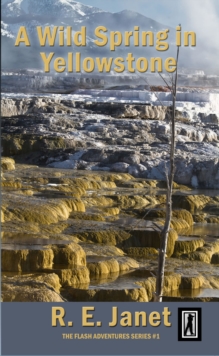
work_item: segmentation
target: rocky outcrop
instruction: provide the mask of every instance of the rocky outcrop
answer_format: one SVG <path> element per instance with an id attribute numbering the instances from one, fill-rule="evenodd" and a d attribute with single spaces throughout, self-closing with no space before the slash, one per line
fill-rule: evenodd
<path id="1" fill-rule="evenodd" d="M 86 266 L 86 256 L 84 251 L 82 247 L 79 245 L 73 242 L 66 244 L 51 245 L 54 255 L 54 259 L 53 261 L 55 265 L 74 266 Z"/>
<path id="2" fill-rule="evenodd" d="M 54 201 L 49 199 L 43 200 L 37 197 L 33 197 L 30 201 L 27 196 L 19 194 L 15 196 L 12 194 L 8 193 L 3 195 L 2 200 L 4 208 L 3 207 L 5 221 L 25 221 L 37 223 L 46 224 L 57 223 L 58 221 L 65 220 L 69 217 L 70 212 L 75 211 L 84 212 L 85 208 L 84 203 L 79 199 L 58 199 Z"/>
<path id="3" fill-rule="evenodd" d="M 147 302 L 148 298 L 144 288 L 137 287 L 136 285 L 131 288 L 125 289 L 101 289 L 95 288 L 97 289 L 88 290 L 74 289 L 70 287 L 66 288 L 63 292 L 63 296 L 70 301 L 103 302 L 119 302 L 123 301 L 130 302 Z"/>
<path id="4" fill-rule="evenodd" d="M 1 157 L 1 168 L 3 171 L 7 171 L 14 170 L 15 168 L 15 161 L 11 158 L 5 157 Z"/>
<path id="5" fill-rule="evenodd" d="M 152 229 L 153 228 L 143 229 L 133 229 L 130 237 L 119 244 L 122 248 L 139 247 L 152 247 L 158 249 L 160 248 L 160 241 L 161 237 L 159 232 L 162 231 L 155 227 Z M 175 241 L 176 241 L 178 237 L 177 233 L 173 230 L 171 229 L 168 236 L 167 250 L 166 252 L 168 256 L 172 255 L 174 251 Z"/>
<path id="6" fill-rule="evenodd" d="M 204 240 L 199 238 L 200 239 L 195 239 L 189 240 L 189 238 L 186 242 L 186 239 L 182 241 L 183 240 L 177 241 L 175 243 L 174 252 L 173 256 L 175 257 L 179 257 L 180 255 L 193 252 L 199 248 L 204 246 L 205 242 Z"/>
<path id="7" fill-rule="evenodd" d="M 63 302 L 65 301 L 59 293 L 59 288 L 60 288 L 58 276 L 53 274 L 49 275 L 45 274 L 46 275 L 32 275 L 18 276 L 10 277 L 2 276 L 2 289 L 1 287 L 2 295 L 2 301 L 5 302 Z"/>
<path id="8" fill-rule="evenodd" d="M 44 248 L 40 249 L 34 249 L 30 250 L 26 249 L 20 249 L 14 250 L 10 249 L 6 249 L 2 248 L 2 271 L 7 272 L 26 272 L 42 270 L 44 268 L 48 268 L 52 267 L 53 259 L 54 255 L 52 250 Z"/>
<path id="9" fill-rule="evenodd" d="M 66 266 L 70 267 L 81 266 L 86 266 L 86 260 L 85 253 L 82 247 L 72 241 L 71 243 L 60 244 L 54 245 L 40 245 L 40 244 L 31 246 L 23 244 L 19 244 L 13 245 L 9 244 L 4 244 L 2 247 L 2 271 L 7 272 L 26 272 L 37 271 L 45 269 L 51 269 L 53 265 Z"/>
<path id="10" fill-rule="evenodd" d="M 178 274 L 170 273 L 164 276 L 164 295 L 166 295 L 174 291 L 189 289 L 193 290 L 198 289 L 202 286 L 204 282 L 204 278 L 200 276 L 198 277 L 185 277 Z M 153 277 L 149 277 L 148 279 L 142 282 L 137 282 L 138 285 L 140 285 L 144 287 L 149 300 L 152 300 L 153 296 L 154 291 L 155 293 L 156 287 L 156 279 Z"/>
<path id="11" fill-rule="evenodd" d="M 91 257 L 88 261 L 87 266 L 90 272 L 90 276 L 98 279 L 98 278 L 102 277 L 109 278 L 109 275 L 116 273 L 124 272 L 127 271 L 138 268 L 139 267 L 139 263 L 133 259 L 128 257 L 119 257 L 111 259 L 105 258 L 102 259 L 104 260 L 96 261 L 91 261 L 94 259 Z"/>
<path id="12" fill-rule="evenodd" d="M 204 246 L 197 248 L 195 252 L 193 252 L 186 254 L 182 255 L 182 257 L 188 259 L 192 261 L 200 261 L 206 263 L 216 263 L 214 262 L 219 260 L 217 260 L 217 256 L 219 251 L 219 243 L 217 240 L 216 242 L 210 243 L 205 243 Z"/>
<path id="13" fill-rule="evenodd" d="M 82 103 L 58 98 L 42 98 L 15 99 L 2 99 L 2 138 L 3 156 L 18 156 L 23 155 L 28 162 L 58 168 L 99 171 L 108 171 L 122 173 L 128 173 L 137 178 L 165 180 L 165 170 L 169 163 L 169 150 L 170 130 L 167 107 L 110 103 Z M 176 166 L 175 177 L 176 184 L 189 185 L 195 188 L 204 188 L 217 189 L 219 185 L 219 130 L 214 124 L 197 119 L 196 122 L 184 122 L 176 123 L 176 147 L 175 162 Z M 177 116 L 182 122 L 182 112 L 178 112 Z"/>
<path id="14" fill-rule="evenodd" d="M 46 113 L 69 114 L 74 113 L 74 109 L 75 107 L 93 111 L 98 114 L 109 115 L 118 118 L 138 118 L 147 119 L 164 120 L 168 111 L 167 107 L 158 106 L 142 105 L 134 105 L 111 103 L 107 104 L 101 103 L 79 103 L 81 102 L 63 100 L 56 98 L 44 98 L 32 97 L 34 98 L 22 99 L 2 99 L 1 104 L 1 113 L 2 117 L 6 117 L 15 116 L 25 115 L 33 113 Z"/>
<path id="15" fill-rule="evenodd" d="M 55 273 L 59 278 L 61 286 L 64 288 L 67 286 L 71 286 L 75 288 L 85 289 L 88 288 L 90 281 L 89 273 L 89 269 L 85 266 L 76 266 L 69 268 L 55 269 L 57 268 L 47 270 L 47 269 L 43 271 L 49 274 L 51 273 Z"/>

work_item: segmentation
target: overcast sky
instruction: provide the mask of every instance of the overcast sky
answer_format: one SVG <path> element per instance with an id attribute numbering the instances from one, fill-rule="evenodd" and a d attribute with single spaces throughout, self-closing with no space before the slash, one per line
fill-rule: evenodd
<path id="1" fill-rule="evenodd" d="M 175 28 L 178 24 L 182 24 L 182 31 L 195 31 L 197 36 L 197 43 L 196 48 L 199 53 L 199 59 L 203 61 L 205 69 L 215 68 L 218 73 L 219 71 L 219 0 L 82 0 L 81 2 L 85 4 L 98 7 L 106 11 L 114 12 L 118 12 L 126 9 L 134 11 L 153 19 L 167 26 Z"/>
<path id="2" fill-rule="evenodd" d="M 198 20 L 200 20 L 200 24 L 204 24 L 206 18 L 209 14 L 209 10 L 214 12 L 218 22 L 219 22 L 219 0 L 151 0 L 82 0 L 81 2 L 85 4 L 98 7 L 106 11 L 114 12 L 118 12 L 127 9 L 138 12 L 144 15 L 167 25 L 175 27 L 179 22 L 184 26 L 190 25 L 191 21 L 191 17 L 196 17 L 196 12 L 192 11 L 196 8 L 198 13 L 201 12 L 204 16 Z"/>

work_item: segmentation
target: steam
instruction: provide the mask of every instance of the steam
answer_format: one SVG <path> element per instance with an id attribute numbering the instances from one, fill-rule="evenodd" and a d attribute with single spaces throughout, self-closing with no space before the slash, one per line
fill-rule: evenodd
<path id="1" fill-rule="evenodd" d="M 164 0 L 156 0 L 152 2 L 151 0 L 137 0 L 133 5 L 133 0 L 117 0 L 119 4 L 123 4 L 124 8 L 141 13 L 142 14 L 168 26 L 175 28 L 179 23 L 182 25 L 182 31 L 192 31 L 196 32 L 197 38 L 197 44 L 195 50 L 190 50 L 182 48 L 181 51 L 181 62 L 191 57 L 192 68 L 204 69 L 207 73 L 212 73 L 219 74 L 219 42 L 218 38 L 219 30 L 219 0 Z M 187 67 L 186 62 L 183 66 Z"/>
<path id="2" fill-rule="evenodd" d="M 183 0 L 185 10 L 185 14 L 187 19 L 187 26 L 191 27 L 195 31 L 197 35 L 197 43 L 196 52 L 201 59 L 201 63 L 204 69 L 209 72 L 212 72 L 216 70 L 219 75 L 219 42 L 218 38 L 219 28 L 219 5 L 217 0 Z"/>

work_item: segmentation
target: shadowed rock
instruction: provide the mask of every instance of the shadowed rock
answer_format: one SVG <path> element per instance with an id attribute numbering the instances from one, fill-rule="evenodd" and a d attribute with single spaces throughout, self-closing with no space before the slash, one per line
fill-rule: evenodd
<path id="1" fill-rule="evenodd" d="M 118 245 L 118 246 L 123 248 L 136 247 L 152 247 L 156 249 L 160 248 L 160 241 L 161 237 L 160 232 L 157 228 L 154 229 L 150 228 L 146 229 L 137 229 L 137 228 L 133 230 L 132 229 L 131 236 L 119 244 Z M 167 249 L 166 254 L 167 252 L 167 256 L 171 256 L 172 255 L 174 251 L 175 241 L 177 240 L 178 236 L 176 232 L 175 231 L 171 229 L 169 232 L 168 238 Z"/>
<path id="2" fill-rule="evenodd" d="M 183 254 L 194 252 L 196 250 L 200 247 L 204 246 L 205 242 L 204 240 L 200 239 L 186 240 L 186 237 L 184 242 L 184 240 L 177 240 L 175 243 L 173 257 L 178 257 Z"/>
<path id="3" fill-rule="evenodd" d="M 216 253 L 212 255 L 211 259 L 211 263 L 214 264 L 219 264 L 219 253 Z"/>
<path id="4" fill-rule="evenodd" d="M 27 249 L 21 249 L 21 246 L 20 249 L 10 250 L 12 249 L 2 249 L 1 255 L 2 257 L 2 271 L 7 272 L 22 272 L 37 271 L 46 268 L 51 268 L 52 266 L 54 255 L 52 249 L 42 248 L 29 250 Z"/>
<path id="5" fill-rule="evenodd" d="M 181 289 L 192 290 L 201 288 L 204 282 L 204 278 L 202 276 L 190 277 L 185 277 L 184 275 L 181 279 L 181 283 L 179 289 Z"/>
<path id="6" fill-rule="evenodd" d="M 181 281 L 181 276 L 178 274 L 173 274 L 164 277 L 164 293 L 166 293 L 168 291 L 176 290 L 179 288 Z M 153 294 L 155 293 L 156 289 L 156 278 L 154 277 L 150 277 L 145 280 L 145 281 L 135 283 L 145 288 L 146 293 L 148 297 L 148 299 L 150 302 L 153 298 Z"/>
<path id="7" fill-rule="evenodd" d="M 76 301 L 109 302 L 122 302 L 126 301 L 131 302 L 147 302 L 148 300 L 147 295 L 144 288 L 138 287 L 137 286 L 132 288 L 126 289 L 98 289 L 98 288 L 87 290 L 74 289 L 70 287 L 66 288 L 62 291 L 62 295 L 69 301 Z"/>
<path id="8" fill-rule="evenodd" d="M 77 244 L 72 242 L 73 243 L 60 245 L 52 245 L 51 248 L 53 250 L 54 256 L 54 261 L 53 259 L 54 264 L 58 265 L 71 266 L 86 266 L 86 257 L 85 253 L 83 249 L 80 245 Z"/>
<path id="9" fill-rule="evenodd" d="M 194 213 L 195 211 L 203 209 L 208 203 L 211 199 L 210 197 L 202 195 L 198 195 L 192 196 L 193 195 L 185 196 L 180 196 L 174 195 L 173 198 L 173 205 L 174 207 L 184 209 L 190 212 L 190 213 Z"/>
<path id="10" fill-rule="evenodd" d="M 154 248 L 150 247 L 131 247 L 129 248 L 123 248 L 123 251 L 128 255 L 135 257 L 148 257 L 157 256 L 158 254 L 158 250 Z"/>

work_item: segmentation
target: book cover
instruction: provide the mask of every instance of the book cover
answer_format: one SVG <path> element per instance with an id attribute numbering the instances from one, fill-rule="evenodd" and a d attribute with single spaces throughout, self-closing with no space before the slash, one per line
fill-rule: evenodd
<path id="1" fill-rule="evenodd" d="M 219 28 L 219 3 L 213 0 L 174 1 L 166 0 L 109 1 L 91 0 L 2 0 L 1 40 L 1 230 L 2 355 L 215 355 L 219 353 L 219 346 L 217 337 L 219 308 L 219 84 L 219 46 L 217 35 Z"/>

